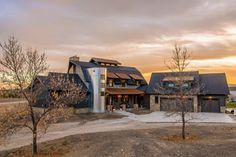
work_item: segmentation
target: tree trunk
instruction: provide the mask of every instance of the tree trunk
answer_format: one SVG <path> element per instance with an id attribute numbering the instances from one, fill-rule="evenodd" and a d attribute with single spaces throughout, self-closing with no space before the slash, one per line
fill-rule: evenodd
<path id="1" fill-rule="evenodd" d="M 182 139 L 185 140 L 185 114 L 182 110 Z"/>
<path id="2" fill-rule="evenodd" d="M 35 128 L 33 131 L 33 137 L 32 150 L 33 155 L 37 154 L 37 131 Z"/>

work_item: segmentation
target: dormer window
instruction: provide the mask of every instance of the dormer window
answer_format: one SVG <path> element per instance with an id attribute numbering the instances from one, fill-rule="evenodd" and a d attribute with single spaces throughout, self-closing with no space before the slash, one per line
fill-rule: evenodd
<path id="1" fill-rule="evenodd" d="M 189 87 L 189 83 L 183 83 L 182 87 L 187 88 Z"/>
<path id="2" fill-rule="evenodd" d="M 171 82 L 163 82 L 162 86 L 165 88 L 174 88 L 176 86 L 175 83 Z"/>
<path id="3" fill-rule="evenodd" d="M 171 88 L 175 87 L 175 84 L 173 83 L 168 83 L 167 86 Z"/>

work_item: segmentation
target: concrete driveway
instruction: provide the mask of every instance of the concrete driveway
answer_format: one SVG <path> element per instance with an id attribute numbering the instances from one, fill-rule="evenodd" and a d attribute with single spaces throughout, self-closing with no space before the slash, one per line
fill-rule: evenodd
<path id="1" fill-rule="evenodd" d="M 123 111 L 116 111 L 114 112 L 128 116 L 129 119 L 136 120 L 141 122 L 152 123 L 166 123 L 181 122 L 181 117 L 179 114 L 171 115 L 170 117 L 170 113 L 161 111 L 155 112 L 149 113 L 151 114 L 140 115 L 136 115 L 132 113 Z M 236 123 L 236 121 L 229 116 L 229 115 L 222 113 L 208 113 L 200 112 L 198 113 L 187 113 L 186 116 L 186 120 L 190 121 L 188 122 L 205 123 Z"/>

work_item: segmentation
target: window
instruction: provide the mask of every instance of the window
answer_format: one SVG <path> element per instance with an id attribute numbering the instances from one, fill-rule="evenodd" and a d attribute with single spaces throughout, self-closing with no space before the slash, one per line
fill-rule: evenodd
<path id="1" fill-rule="evenodd" d="M 155 96 L 155 104 L 158 104 L 159 100 L 158 102 L 159 99 L 158 96 Z"/>
<path id="2" fill-rule="evenodd" d="M 100 88 L 105 88 L 105 83 L 101 83 L 100 86 Z"/>
<path id="3" fill-rule="evenodd" d="M 183 83 L 183 85 L 181 85 L 185 88 L 188 88 L 189 86 L 189 84 L 187 83 Z"/>
<path id="4" fill-rule="evenodd" d="M 113 87 L 113 80 L 110 79 L 108 82 L 108 86 L 111 87 Z"/>
<path id="5" fill-rule="evenodd" d="M 105 96 L 105 92 L 103 90 L 101 93 L 100 91 L 100 96 Z"/>
<path id="6" fill-rule="evenodd" d="M 168 83 L 167 86 L 171 88 L 175 87 L 175 84 L 173 83 Z"/>
<path id="7" fill-rule="evenodd" d="M 174 82 L 165 82 L 167 81 L 163 82 L 162 86 L 166 88 L 174 88 L 176 86 Z"/>
<path id="8" fill-rule="evenodd" d="M 122 87 L 125 87 L 126 86 L 126 82 L 127 81 L 123 80 L 121 82 Z"/>
<path id="9" fill-rule="evenodd" d="M 105 75 L 103 74 L 101 74 L 100 77 L 101 80 L 105 80 Z"/>
<path id="10" fill-rule="evenodd" d="M 140 86 L 140 81 L 136 81 L 136 85 L 139 86 Z"/>

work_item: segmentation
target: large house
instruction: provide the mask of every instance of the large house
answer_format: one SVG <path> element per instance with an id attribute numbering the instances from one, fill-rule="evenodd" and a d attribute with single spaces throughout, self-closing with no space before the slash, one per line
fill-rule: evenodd
<path id="1" fill-rule="evenodd" d="M 114 109 L 115 108 L 120 108 L 122 105 L 128 107 L 132 107 L 136 104 L 143 107 L 148 107 L 144 100 L 145 95 L 145 91 L 147 83 L 142 75 L 140 71 L 133 67 L 121 66 L 121 63 L 115 60 L 111 60 L 98 58 L 93 58 L 88 62 L 80 61 L 79 57 L 74 56 L 69 59 L 69 63 L 68 72 L 70 74 L 78 74 L 83 82 L 86 86 L 88 90 L 88 107 L 94 112 L 104 112 L 107 108 L 108 105 L 112 105 Z"/>
<path id="2" fill-rule="evenodd" d="M 53 73 L 49 73 L 49 75 L 62 75 L 66 77 L 66 75 L 71 77 L 76 78 L 77 82 L 83 85 L 87 92 L 87 99 L 75 105 L 79 108 L 87 108 L 93 112 L 105 112 L 106 110 L 138 107 L 147 108 L 154 111 L 167 111 L 176 107 L 174 102 L 176 94 L 173 90 L 177 84 L 175 81 L 178 80 L 178 73 L 153 73 L 150 80 L 149 85 L 147 83 L 139 70 L 134 67 L 122 66 L 121 63 L 115 60 L 96 58 L 91 58 L 89 62 L 81 61 L 79 57 L 75 56 L 69 58 L 68 72 L 63 74 Z M 226 99 L 229 94 L 229 91 L 225 74 L 200 74 L 196 71 L 191 72 L 186 72 L 187 75 L 184 78 L 186 89 L 190 90 L 197 87 L 201 84 L 205 85 L 201 90 L 197 90 L 189 95 L 188 96 L 189 111 L 196 112 L 224 112 L 224 108 Z M 44 83 L 47 77 L 38 77 L 39 82 Z"/>

